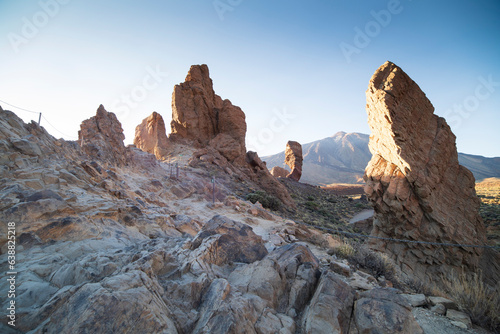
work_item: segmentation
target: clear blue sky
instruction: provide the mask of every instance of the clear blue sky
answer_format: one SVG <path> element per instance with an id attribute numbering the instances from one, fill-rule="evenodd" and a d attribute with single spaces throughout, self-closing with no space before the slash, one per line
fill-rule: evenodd
<path id="1" fill-rule="evenodd" d="M 0 1 L 0 100 L 28 109 L 43 112 L 42 124 L 56 137 L 75 138 L 81 121 L 94 115 L 100 103 L 117 115 L 125 130 L 126 143 L 131 143 L 136 125 L 155 110 L 169 122 L 171 117 L 171 96 L 174 85 L 183 81 L 190 65 L 207 63 L 210 69 L 216 93 L 241 107 L 247 115 L 247 146 L 262 156 L 282 151 L 288 139 L 305 143 L 330 136 L 339 131 L 369 133 L 365 107 L 365 90 L 374 71 L 388 59 L 401 67 L 420 85 L 435 107 L 437 115 L 446 116 L 457 138 L 458 151 L 466 153 L 500 157 L 500 1 L 427 1 L 419 0 L 383 1 L 311 0 L 307 1 L 281 0 L 268 1 L 248 0 L 88 1 L 78 0 Z M 15 111 L 27 121 L 38 117 L 0 103 L 2 107 Z M 65 134 L 57 133 L 46 121 Z"/>

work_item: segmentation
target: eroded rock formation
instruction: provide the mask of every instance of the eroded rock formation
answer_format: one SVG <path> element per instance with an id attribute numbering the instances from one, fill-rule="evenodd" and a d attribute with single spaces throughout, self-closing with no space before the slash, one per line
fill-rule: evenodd
<path id="1" fill-rule="evenodd" d="M 473 175 L 470 171 L 459 165 L 454 135 L 444 118 L 436 116 L 432 104 L 414 81 L 395 64 L 388 61 L 375 72 L 370 81 L 367 93 L 368 122 L 372 132 L 369 144 L 373 156 L 365 171 L 365 191 L 375 210 L 373 235 L 382 237 L 455 244 L 485 244 L 485 229 L 478 211 L 480 203 L 475 192 Z M 441 274 L 448 276 L 455 270 L 474 270 L 478 268 L 481 248 L 448 247 L 375 240 L 372 246 L 386 252 L 400 264 L 404 272 L 428 281 L 437 279 Z"/>
<path id="2" fill-rule="evenodd" d="M 452 301 L 442 298 L 410 298 L 391 288 L 389 281 L 357 270 L 355 266 L 327 254 L 327 247 L 337 243 L 332 236 L 270 213 L 255 205 L 231 195 L 237 182 L 228 178 L 228 188 L 222 182 L 217 185 L 222 196 L 220 205 L 210 205 L 201 200 L 212 186 L 206 175 L 206 169 L 186 166 L 187 172 L 180 178 L 170 178 L 163 163 L 158 163 L 153 155 L 130 146 L 126 148 L 127 164 L 119 167 L 117 161 L 102 162 L 82 153 L 77 143 L 55 139 L 36 123 L 26 124 L 14 114 L 0 109 L 0 199 L 0 222 L 15 222 L 18 259 L 16 263 L 16 330 L 1 320 L 0 332 L 61 333 L 111 333 L 116 332 L 181 333 L 418 333 L 422 332 L 405 299 L 429 301 L 445 313 L 450 311 Z M 8 229 L 0 229 L 0 263 L 8 263 Z M 250 151 L 246 157 L 251 168 L 262 171 L 266 166 Z M 187 146 L 173 142 L 171 151 L 186 154 Z M 0 281 L 0 291 L 9 291 L 9 281 L 4 279 Z M 207 147 L 205 159 L 214 158 L 215 148 Z M 426 320 L 430 332 L 441 332 Z M 9 298 L 0 301 L 5 310 L 9 305 Z M 232 168 L 221 154 L 215 153 L 228 164 L 223 168 Z"/>
<path id="3" fill-rule="evenodd" d="M 82 151 L 86 153 L 89 157 L 103 161 L 119 165 L 125 165 L 127 161 L 126 156 L 126 149 L 123 142 L 125 138 L 121 124 L 114 113 L 107 112 L 102 104 L 100 105 L 95 116 L 82 122 L 78 134 L 78 143 L 80 144 Z"/>
<path id="4" fill-rule="evenodd" d="M 301 144 L 295 141 L 288 141 L 286 146 L 285 155 L 285 163 L 290 167 L 291 171 L 287 177 L 295 181 L 299 181 L 302 174 L 302 167 L 303 161 L 302 148 Z"/>
<path id="5" fill-rule="evenodd" d="M 134 145 L 138 148 L 142 150 L 155 155 L 160 160 L 164 159 L 168 152 L 168 139 L 166 133 L 165 125 L 162 116 L 156 112 L 153 112 L 150 116 L 143 120 L 142 123 L 137 126 L 135 130 Z"/>
<path id="6" fill-rule="evenodd" d="M 207 65 L 192 65 L 186 77 L 185 82 L 175 86 L 172 99 L 172 115 L 170 139 L 175 141 L 184 140 L 193 142 L 202 148 L 193 158 L 192 165 L 197 164 L 199 158 L 211 162 L 238 175 L 242 179 L 247 179 L 272 195 L 280 199 L 285 205 L 294 207 L 295 205 L 286 188 L 270 174 L 265 164 L 255 152 L 246 152 L 245 140 L 246 130 L 245 114 L 239 107 L 235 106 L 228 100 L 222 100 L 220 96 L 215 94 Z"/>
<path id="7" fill-rule="evenodd" d="M 239 107 L 235 106 L 228 100 L 224 100 L 219 96 L 215 94 L 207 65 L 192 65 L 184 82 L 175 86 L 172 99 L 171 139 L 184 138 L 197 142 L 203 147 L 209 144 L 215 148 L 231 162 L 243 163 L 246 151 L 245 142 L 246 128 L 245 115 Z"/>

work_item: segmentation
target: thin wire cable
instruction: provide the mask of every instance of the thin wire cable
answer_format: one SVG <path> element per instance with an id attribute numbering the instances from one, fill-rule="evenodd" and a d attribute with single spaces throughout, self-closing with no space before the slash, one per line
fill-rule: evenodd
<path id="1" fill-rule="evenodd" d="M 45 116 L 40 112 L 30 110 L 16 106 L 2 100 L 0 100 L 0 102 L 1 102 L 17 109 L 19 109 L 24 111 L 41 115 L 41 119 L 42 117 L 47 123 L 49 125 L 57 132 L 66 137 L 73 139 L 78 139 L 78 138 L 74 136 L 68 135 L 61 131 L 51 124 Z"/>
<path id="2" fill-rule="evenodd" d="M 55 127 L 48 121 L 46 117 L 42 115 L 42 117 L 47 123 L 48 124 L 56 131 L 63 135 L 63 136 L 74 139 L 78 139 L 77 137 L 68 135 L 62 132 Z"/>
<path id="3" fill-rule="evenodd" d="M 374 239 L 389 241 L 399 242 L 403 243 L 422 244 L 439 246 L 454 247 L 461 247 L 465 248 L 470 247 L 475 248 L 479 248 L 500 249 L 500 246 L 479 245 L 459 244 L 445 243 L 422 241 L 410 240 L 381 237 L 377 236 L 365 235 L 357 233 L 343 231 L 336 229 L 326 228 L 328 227 L 317 226 L 301 222 L 297 222 L 298 224 L 326 231 L 330 233 L 341 234 L 351 237 L 369 238 Z"/>
<path id="4" fill-rule="evenodd" d="M 4 101 L 0 100 L 0 102 L 4 103 L 12 107 L 28 112 L 38 114 L 42 113 L 40 112 L 38 112 L 22 108 L 16 106 Z"/>

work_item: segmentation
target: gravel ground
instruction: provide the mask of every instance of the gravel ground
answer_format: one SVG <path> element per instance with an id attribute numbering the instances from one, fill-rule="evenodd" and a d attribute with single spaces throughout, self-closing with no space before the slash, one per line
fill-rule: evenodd
<path id="1" fill-rule="evenodd" d="M 412 312 L 415 318 L 423 330 L 425 334 L 490 334 L 492 333 L 484 329 L 478 327 L 466 330 L 458 327 L 452 324 L 448 318 L 439 315 L 426 309 L 422 308 L 414 308 Z"/>

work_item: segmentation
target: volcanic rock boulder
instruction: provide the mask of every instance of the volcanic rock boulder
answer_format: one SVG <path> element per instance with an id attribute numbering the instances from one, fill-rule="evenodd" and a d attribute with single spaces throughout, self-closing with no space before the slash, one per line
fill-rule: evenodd
<path id="1" fill-rule="evenodd" d="M 475 181 L 471 172 L 458 164 L 454 135 L 444 119 L 435 115 L 433 106 L 415 82 L 395 64 L 386 61 L 375 73 L 370 81 L 367 93 L 367 104 L 368 122 L 372 133 L 368 144 L 373 156 L 365 171 L 365 192 L 375 211 L 372 235 L 380 237 L 454 244 L 485 244 L 485 229 L 478 211 L 480 203 L 475 192 Z M 420 244 L 375 240 L 371 246 L 387 253 L 396 260 L 404 272 L 426 281 L 437 280 L 442 274 L 446 277 L 462 269 L 470 271 L 478 268 L 481 248 L 450 247 L 427 244 Z"/>
<path id="2" fill-rule="evenodd" d="M 303 161 L 302 148 L 301 144 L 295 141 L 288 141 L 286 146 L 285 157 L 285 163 L 291 168 L 291 173 L 287 177 L 295 181 L 299 181 L 302 174 L 302 167 Z"/>
<path id="3" fill-rule="evenodd" d="M 135 132 L 134 145 L 141 150 L 154 154 L 158 159 L 162 159 L 168 154 L 168 139 L 166 133 L 165 125 L 162 116 L 154 111 L 150 116 L 145 119 L 136 127 Z"/>
<path id="4" fill-rule="evenodd" d="M 224 100 L 219 96 L 215 94 L 207 65 L 192 65 L 184 82 L 175 86 L 172 99 L 171 139 L 185 138 L 197 142 L 203 147 L 209 144 L 215 148 L 231 162 L 243 163 L 246 151 L 245 142 L 246 128 L 245 115 L 239 107 L 235 106 L 228 100 Z"/>
<path id="5" fill-rule="evenodd" d="M 126 165 L 126 149 L 123 142 L 125 138 L 121 124 L 114 113 L 107 112 L 104 107 L 100 105 L 95 116 L 82 122 L 78 134 L 78 143 L 80 144 L 82 151 L 92 158 L 120 166 Z"/>

